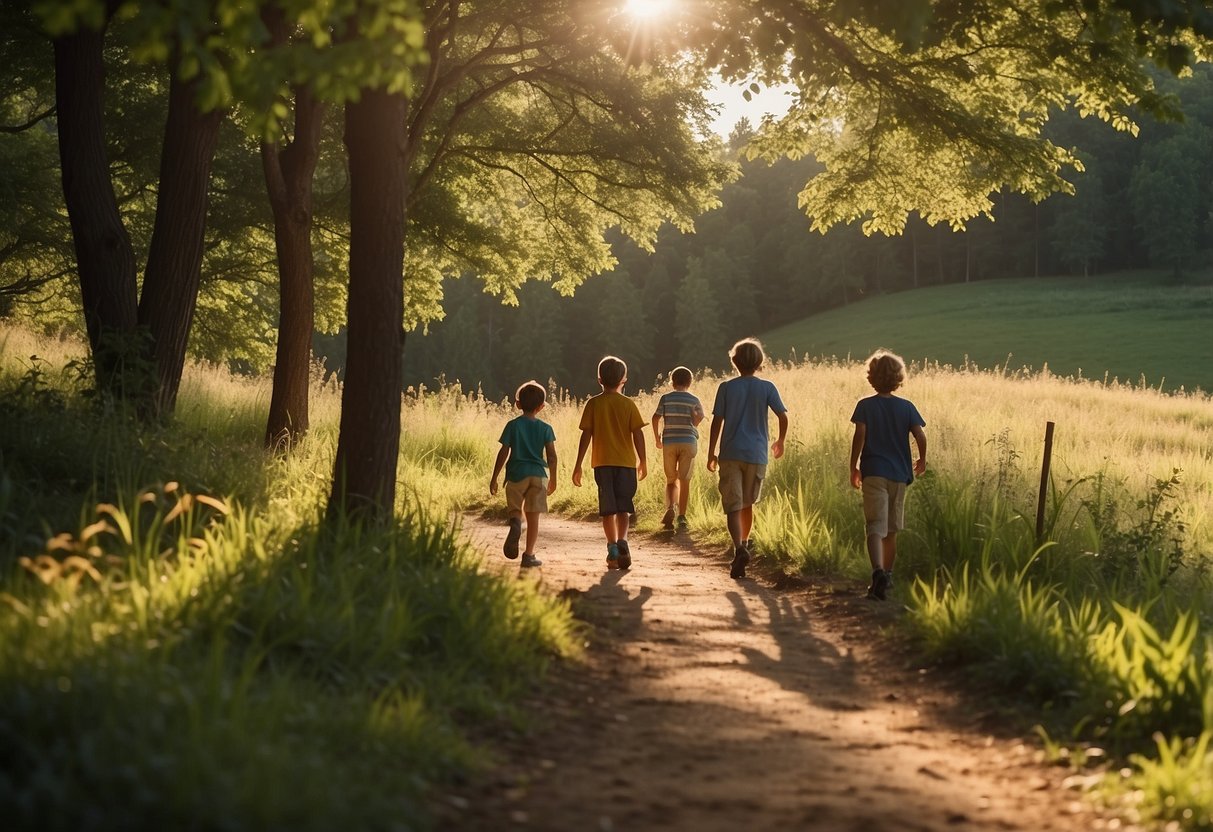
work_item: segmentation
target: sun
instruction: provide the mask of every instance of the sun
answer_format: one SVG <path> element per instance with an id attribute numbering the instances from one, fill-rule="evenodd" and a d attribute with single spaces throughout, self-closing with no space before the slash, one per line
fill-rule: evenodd
<path id="1" fill-rule="evenodd" d="M 652 21 L 666 13 L 672 5 L 672 0 L 625 0 L 624 10 L 628 15 L 638 20 Z"/>

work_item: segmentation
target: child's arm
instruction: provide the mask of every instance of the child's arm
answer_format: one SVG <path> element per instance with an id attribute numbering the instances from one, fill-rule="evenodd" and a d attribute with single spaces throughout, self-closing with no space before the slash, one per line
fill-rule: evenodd
<path id="1" fill-rule="evenodd" d="M 724 421 L 722 417 L 714 415 L 710 427 L 710 434 L 707 461 L 707 469 L 711 472 L 715 472 L 718 466 L 718 462 L 716 454 L 716 448 L 723 426 Z"/>
<path id="2" fill-rule="evenodd" d="M 918 475 L 925 473 L 926 467 L 927 439 L 924 428 L 918 425 L 911 426 L 911 432 L 917 445 L 918 457 L 914 464 L 914 473 Z"/>
<path id="3" fill-rule="evenodd" d="M 491 495 L 495 495 L 498 491 L 498 477 L 502 469 L 506 463 L 510 453 L 510 447 L 503 444 L 496 458 L 491 478 L 489 489 Z"/>
<path id="4" fill-rule="evenodd" d="M 697 426 L 702 422 L 705 417 L 705 414 L 701 404 L 697 403 L 694 407 L 692 417 L 692 422 L 693 426 Z"/>
<path id="5" fill-rule="evenodd" d="M 860 488 L 862 484 L 862 476 L 859 467 L 859 462 L 866 435 L 866 423 L 856 422 L 851 448 L 850 463 L 850 480 L 853 488 Z"/>
<path id="6" fill-rule="evenodd" d="M 788 418 L 786 412 L 777 412 L 777 417 L 779 429 L 777 440 L 772 444 L 772 453 L 775 459 L 781 458 L 784 452 L 784 447 L 788 426 Z"/>
<path id="7" fill-rule="evenodd" d="M 583 430 L 581 434 L 576 461 L 572 474 L 572 481 L 575 487 L 580 487 L 582 483 L 582 463 L 586 452 L 590 445 L 592 433 L 588 430 Z"/>
<path id="8" fill-rule="evenodd" d="M 653 414 L 652 421 L 652 427 L 655 438 L 655 446 L 658 450 L 663 448 L 660 428 L 659 428 L 661 417 L 659 412 Z"/>
<path id="9" fill-rule="evenodd" d="M 643 431 L 643 426 L 632 430 L 633 442 L 638 458 L 638 481 L 644 480 L 647 475 L 647 467 L 645 443 Z"/>
<path id="10" fill-rule="evenodd" d="M 554 442 L 546 442 L 545 451 L 549 474 L 549 480 L 547 488 L 547 495 L 553 494 L 557 486 L 557 454 Z"/>

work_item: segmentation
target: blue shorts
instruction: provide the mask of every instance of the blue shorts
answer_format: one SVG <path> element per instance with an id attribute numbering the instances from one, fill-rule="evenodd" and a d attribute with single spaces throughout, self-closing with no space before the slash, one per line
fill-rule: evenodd
<path id="1" fill-rule="evenodd" d="M 602 466 L 594 468 L 594 476 L 598 489 L 599 513 L 602 517 L 623 513 L 631 514 L 635 511 L 633 500 L 637 490 L 637 472 L 635 468 L 616 466 Z"/>

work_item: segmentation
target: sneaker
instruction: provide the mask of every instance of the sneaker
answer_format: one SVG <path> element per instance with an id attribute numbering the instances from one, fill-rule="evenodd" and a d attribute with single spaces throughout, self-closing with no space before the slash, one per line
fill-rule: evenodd
<path id="1" fill-rule="evenodd" d="M 870 585 L 867 592 L 867 597 L 879 600 L 886 600 L 888 586 L 886 574 L 882 569 L 877 569 L 873 571 Z"/>
<path id="2" fill-rule="evenodd" d="M 622 539 L 617 542 L 618 559 L 617 563 L 620 570 L 626 570 L 630 568 L 632 561 L 630 554 L 630 548 L 626 539 Z"/>
<path id="3" fill-rule="evenodd" d="M 532 568 L 542 566 L 542 561 L 532 554 L 523 553 L 520 566 L 522 568 Z"/>
<path id="4" fill-rule="evenodd" d="M 730 571 L 730 577 L 736 579 L 745 577 L 745 571 L 749 561 L 750 557 L 748 552 L 744 546 L 739 545 L 736 548 Z"/>
<path id="5" fill-rule="evenodd" d="M 611 543 L 607 545 L 608 552 L 606 560 L 608 569 L 619 569 L 619 549 L 616 543 Z"/>
<path id="6" fill-rule="evenodd" d="M 678 515 L 676 522 L 677 530 L 681 532 L 687 531 L 689 527 L 686 517 L 683 515 Z"/>
<path id="7" fill-rule="evenodd" d="M 673 506 L 669 506 L 662 518 L 662 526 L 667 530 L 673 530 L 674 526 L 675 510 Z"/>
<path id="8" fill-rule="evenodd" d="M 892 570 L 884 570 L 886 594 L 892 591 L 894 584 L 893 574 Z"/>
<path id="9" fill-rule="evenodd" d="M 509 530 L 503 546 L 503 550 L 505 557 L 512 559 L 517 558 L 519 553 L 519 543 L 522 531 L 521 518 L 511 518 L 509 521 Z"/>

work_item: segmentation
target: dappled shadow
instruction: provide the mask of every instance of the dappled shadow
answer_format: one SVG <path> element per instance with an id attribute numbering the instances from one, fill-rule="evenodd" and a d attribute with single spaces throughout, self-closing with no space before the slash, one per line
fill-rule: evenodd
<path id="1" fill-rule="evenodd" d="M 612 638 L 633 638 L 642 627 L 645 603 L 653 596 L 653 588 L 643 584 L 634 596 L 620 583 L 627 572 L 616 570 L 604 571 L 599 583 L 582 593 L 577 611 L 604 629 L 604 634 Z"/>

